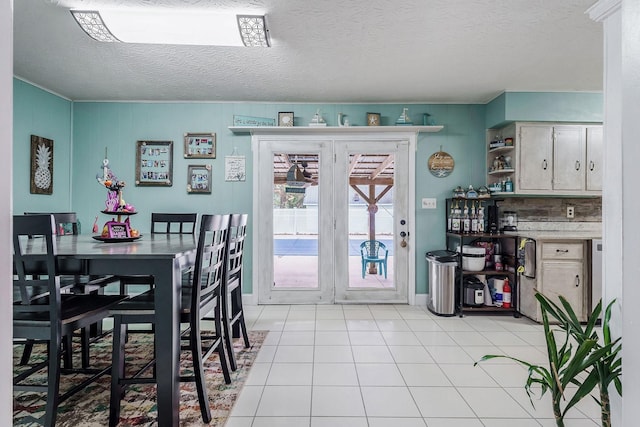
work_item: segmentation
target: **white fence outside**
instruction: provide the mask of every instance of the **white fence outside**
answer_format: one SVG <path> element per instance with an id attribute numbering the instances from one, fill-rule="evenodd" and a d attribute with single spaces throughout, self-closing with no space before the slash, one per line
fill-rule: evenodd
<path id="1" fill-rule="evenodd" d="M 306 205 L 306 209 L 274 209 L 273 213 L 274 235 L 318 235 L 318 205 Z M 369 231 L 369 215 L 366 205 L 362 204 L 350 205 L 349 210 L 349 235 L 367 235 Z M 376 235 L 393 235 L 393 204 L 378 204 L 378 211 L 375 216 L 376 220 Z"/>

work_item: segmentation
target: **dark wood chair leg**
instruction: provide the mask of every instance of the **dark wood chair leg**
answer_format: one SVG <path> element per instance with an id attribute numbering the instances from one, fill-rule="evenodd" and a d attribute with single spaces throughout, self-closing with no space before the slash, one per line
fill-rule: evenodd
<path id="1" fill-rule="evenodd" d="M 124 349 L 125 345 L 126 329 L 119 316 L 115 316 L 114 319 L 113 338 L 112 357 L 111 389 L 109 415 L 109 426 L 114 427 L 119 423 L 120 415 L 120 403 L 123 396 L 124 389 L 119 380 L 124 377 L 125 370 L 124 361 Z"/>
<path id="2" fill-rule="evenodd" d="M 81 331 L 81 358 L 82 368 L 88 369 L 90 365 L 90 348 L 89 350 L 90 342 L 90 335 L 91 333 L 90 328 L 83 328 Z"/>
<path id="3" fill-rule="evenodd" d="M 57 408 L 59 403 L 59 394 L 61 362 L 61 342 L 56 343 L 50 341 L 48 351 L 49 363 L 48 365 L 47 394 L 44 419 L 44 426 L 55 426 L 57 412 Z"/>
<path id="4" fill-rule="evenodd" d="M 192 356 L 193 368 L 198 397 L 201 413 L 204 423 L 209 423 L 211 420 L 211 415 L 205 381 L 205 377 L 203 367 L 201 337 L 199 328 L 192 327 L 190 333 L 190 341 L 189 345 L 191 350 Z"/>
<path id="5" fill-rule="evenodd" d="M 22 366 L 28 364 L 28 362 L 31 356 L 34 344 L 33 340 L 30 339 L 25 342 L 22 356 L 20 361 L 20 365 Z"/>

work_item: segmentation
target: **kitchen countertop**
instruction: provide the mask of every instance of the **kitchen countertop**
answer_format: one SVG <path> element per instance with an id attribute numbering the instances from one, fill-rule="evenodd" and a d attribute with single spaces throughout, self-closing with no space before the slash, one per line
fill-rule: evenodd
<path id="1" fill-rule="evenodd" d="M 602 223 L 596 222 L 518 222 L 518 231 L 514 232 L 505 232 L 505 234 L 517 235 L 517 236 L 530 238 L 536 240 L 585 240 L 598 239 L 602 238 Z"/>

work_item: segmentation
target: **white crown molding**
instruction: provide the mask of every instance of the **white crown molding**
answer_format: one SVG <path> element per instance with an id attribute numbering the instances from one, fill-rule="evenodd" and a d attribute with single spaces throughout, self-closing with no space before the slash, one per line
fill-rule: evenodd
<path id="1" fill-rule="evenodd" d="M 589 8 L 585 13 L 588 14 L 591 19 L 598 22 L 602 22 L 608 18 L 609 16 L 618 11 L 621 7 L 622 0 L 600 0 Z"/>

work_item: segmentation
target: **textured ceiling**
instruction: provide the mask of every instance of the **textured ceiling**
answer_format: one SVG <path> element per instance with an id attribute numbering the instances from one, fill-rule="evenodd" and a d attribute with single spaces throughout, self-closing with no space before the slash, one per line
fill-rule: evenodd
<path id="1" fill-rule="evenodd" d="M 68 8 L 92 9 L 102 7 L 144 7 L 204 9 L 229 8 L 240 2 L 229 0 L 16 0 L 14 4 L 14 68 L 16 76 L 74 100 L 260 101 L 273 102 L 425 102 L 484 103 L 504 91 L 602 91 L 602 28 L 584 13 L 596 0 L 353 0 L 246 0 L 242 11 L 265 12 L 272 43 L 272 48 L 211 47 L 99 43 L 86 36 L 72 18 Z"/>

